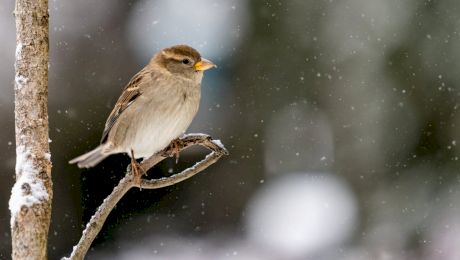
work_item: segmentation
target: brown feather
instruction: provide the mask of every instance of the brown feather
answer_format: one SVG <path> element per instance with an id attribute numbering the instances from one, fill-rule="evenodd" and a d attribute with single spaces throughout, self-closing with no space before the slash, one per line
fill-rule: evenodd
<path id="1" fill-rule="evenodd" d="M 172 56 L 172 57 L 176 56 L 181 57 L 189 57 L 193 59 L 194 61 L 198 61 L 201 60 L 201 56 L 198 51 L 191 47 L 186 45 L 176 45 L 169 48 L 164 49 L 163 52 L 164 52 L 168 55 Z"/>
<path id="2" fill-rule="evenodd" d="M 139 87 L 139 82 L 144 78 L 146 73 L 148 72 L 146 67 L 136 74 L 125 87 L 115 106 L 111 112 L 106 122 L 104 130 L 102 136 L 101 140 L 101 144 L 105 142 L 111 129 L 115 123 L 121 113 L 130 105 L 142 94 Z"/>

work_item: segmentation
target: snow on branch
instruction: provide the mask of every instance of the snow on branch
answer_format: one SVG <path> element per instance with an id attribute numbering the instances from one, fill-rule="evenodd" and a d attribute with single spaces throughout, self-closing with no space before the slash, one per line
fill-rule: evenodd
<path id="1" fill-rule="evenodd" d="M 227 150 L 219 140 L 213 140 L 209 135 L 203 134 L 188 134 L 180 137 L 180 151 L 194 145 L 200 145 L 212 151 L 205 158 L 194 165 L 186 169 L 181 172 L 168 177 L 150 180 L 142 178 L 144 176 L 135 175 L 129 167 L 125 176 L 114 189 L 110 195 L 104 199 L 103 203 L 99 207 L 96 212 L 91 218 L 82 234 L 80 241 L 74 247 L 70 257 L 62 259 L 69 259 L 76 260 L 83 259 L 95 238 L 100 231 L 109 214 L 119 201 L 131 188 L 136 187 L 143 189 L 156 189 L 176 184 L 187 179 L 204 170 L 211 165 L 218 161 L 220 157 L 228 154 Z M 142 169 L 146 172 L 160 162 L 166 158 L 174 155 L 174 148 L 171 144 L 170 146 L 145 160 L 141 164 Z"/>

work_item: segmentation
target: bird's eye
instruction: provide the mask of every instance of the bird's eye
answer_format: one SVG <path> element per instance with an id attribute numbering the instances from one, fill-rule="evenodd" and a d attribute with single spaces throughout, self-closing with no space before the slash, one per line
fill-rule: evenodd
<path id="1" fill-rule="evenodd" d="M 184 64 L 189 64 L 190 62 L 190 60 L 188 59 L 183 59 L 182 62 Z"/>

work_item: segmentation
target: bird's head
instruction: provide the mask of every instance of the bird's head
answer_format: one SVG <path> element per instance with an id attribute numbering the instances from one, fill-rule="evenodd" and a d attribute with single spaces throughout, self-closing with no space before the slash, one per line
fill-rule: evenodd
<path id="1" fill-rule="evenodd" d="M 190 79 L 197 79 L 201 80 L 204 71 L 217 66 L 214 63 L 206 59 L 202 58 L 199 52 L 193 48 L 189 46 L 185 45 L 176 45 L 171 47 L 164 49 L 157 53 L 152 60 L 156 65 L 174 75 Z"/>

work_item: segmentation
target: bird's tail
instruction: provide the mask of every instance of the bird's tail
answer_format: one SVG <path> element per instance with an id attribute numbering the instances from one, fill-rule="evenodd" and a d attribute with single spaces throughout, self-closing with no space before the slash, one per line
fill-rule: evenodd
<path id="1" fill-rule="evenodd" d="M 74 164 L 77 163 L 78 167 L 81 168 L 90 168 L 95 166 L 96 165 L 108 156 L 111 154 L 107 153 L 104 153 L 103 145 L 100 145 L 91 151 L 84 154 L 73 159 L 69 161 L 70 164 Z"/>

